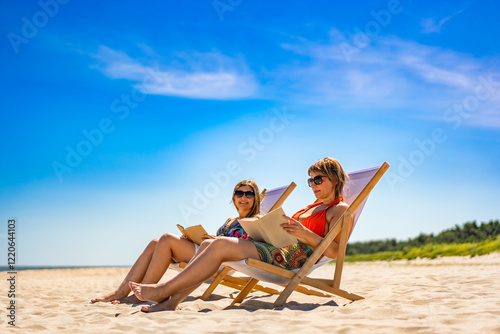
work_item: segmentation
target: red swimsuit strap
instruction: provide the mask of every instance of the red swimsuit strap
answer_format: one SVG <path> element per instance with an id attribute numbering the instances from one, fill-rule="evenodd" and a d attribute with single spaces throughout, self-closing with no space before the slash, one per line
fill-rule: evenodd
<path id="1" fill-rule="evenodd" d="M 310 209 L 323 204 L 323 202 L 317 202 L 319 203 L 314 203 L 309 205 L 305 208 L 300 210 L 292 216 L 293 219 L 298 220 L 298 217 L 306 211 Z M 326 210 L 334 205 L 339 203 L 339 202 L 343 201 L 343 197 L 341 196 L 335 200 L 328 205 L 324 210 Z M 322 211 L 317 212 L 318 213 Z"/>
<path id="2" fill-rule="evenodd" d="M 339 203 L 339 202 L 343 201 L 343 197 L 341 196 L 335 200 L 328 205 L 326 209 L 330 208 L 332 206 Z"/>

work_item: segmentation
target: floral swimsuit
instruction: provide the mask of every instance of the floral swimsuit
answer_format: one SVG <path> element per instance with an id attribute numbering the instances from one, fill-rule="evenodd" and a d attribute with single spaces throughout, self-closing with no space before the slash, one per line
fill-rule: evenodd
<path id="1" fill-rule="evenodd" d="M 237 218 L 229 218 L 224 225 L 219 228 L 216 234 L 218 236 L 234 237 L 242 239 L 247 239 L 248 237 L 247 233 L 245 232 L 243 228 L 237 220 L 235 224 L 230 224 Z"/>

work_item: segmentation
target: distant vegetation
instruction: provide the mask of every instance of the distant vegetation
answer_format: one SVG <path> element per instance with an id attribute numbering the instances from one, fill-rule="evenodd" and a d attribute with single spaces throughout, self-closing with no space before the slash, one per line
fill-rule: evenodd
<path id="1" fill-rule="evenodd" d="M 445 230 L 436 235 L 422 233 L 415 238 L 404 241 L 398 241 L 395 239 L 391 239 L 362 242 L 349 243 L 347 247 L 346 256 L 346 261 L 396 260 L 397 259 L 412 259 L 420 257 L 434 258 L 438 256 L 471 256 L 487 254 L 494 251 L 500 251 L 500 220 L 491 220 L 486 223 L 484 222 L 478 225 L 476 221 L 466 222 L 461 226 L 457 225 L 453 228 Z"/>

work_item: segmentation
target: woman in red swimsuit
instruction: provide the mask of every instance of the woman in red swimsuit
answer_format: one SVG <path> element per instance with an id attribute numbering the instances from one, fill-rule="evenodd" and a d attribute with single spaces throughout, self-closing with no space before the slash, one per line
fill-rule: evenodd
<path id="1" fill-rule="evenodd" d="M 279 249 L 263 243 L 235 238 L 220 237 L 214 240 L 203 241 L 200 248 L 185 270 L 168 281 L 160 284 L 141 284 L 130 282 L 131 289 L 139 300 L 156 302 L 157 304 L 150 307 L 144 306 L 141 311 L 148 312 L 166 310 L 172 310 L 203 282 L 214 274 L 224 261 L 237 261 L 249 258 L 257 259 L 286 268 L 296 268 L 301 267 L 307 258 L 318 245 L 337 219 L 342 216 L 348 206 L 342 200 L 342 191 L 345 182 L 348 177 L 336 159 L 326 158 L 312 165 L 308 171 L 309 177 L 308 182 L 316 198 L 316 202 L 294 214 L 288 223 L 281 225 L 287 232 L 295 236 L 298 240 L 297 244 L 284 247 Z M 324 255 L 336 259 L 339 245 L 336 238 L 326 250 Z"/>
<path id="2" fill-rule="evenodd" d="M 299 241 L 295 244 L 279 248 L 273 246 L 265 243 L 254 241 L 260 260 L 286 269 L 291 269 L 300 268 L 329 231 L 331 221 L 335 222 L 334 218 L 340 217 L 348 207 L 343 201 L 342 192 L 345 182 L 348 176 L 344 171 L 341 165 L 334 159 L 330 158 L 326 158 L 309 167 L 308 173 L 311 177 L 308 182 L 316 197 L 317 201 L 294 214 L 290 220 L 291 223 L 282 225 L 287 232 L 296 236 Z M 324 254 L 329 257 L 336 258 L 340 234 Z"/>

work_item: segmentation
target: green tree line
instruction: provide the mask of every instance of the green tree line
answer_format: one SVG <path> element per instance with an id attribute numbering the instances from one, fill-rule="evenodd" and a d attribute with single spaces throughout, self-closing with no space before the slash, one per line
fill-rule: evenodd
<path id="1" fill-rule="evenodd" d="M 456 225 L 452 228 L 443 231 L 436 235 L 432 234 L 428 234 L 420 233 L 417 237 L 408 239 L 407 241 L 399 241 L 395 239 L 377 240 L 362 242 L 349 243 L 347 246 L 346 255 L 372 254 L 376 253 L 401 251 L 424 246 L 430 244 L 455 244 L 476 243 L 497 238 L 500 233 L 500 220 L 491 220 L 488 222 L 483 222 L 478 225 L 476 221 L 466 222 L 462 226 Z"/>

